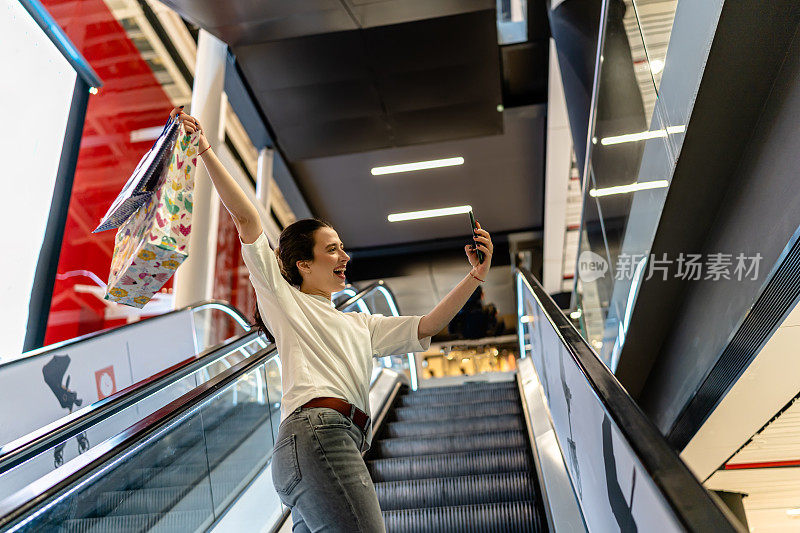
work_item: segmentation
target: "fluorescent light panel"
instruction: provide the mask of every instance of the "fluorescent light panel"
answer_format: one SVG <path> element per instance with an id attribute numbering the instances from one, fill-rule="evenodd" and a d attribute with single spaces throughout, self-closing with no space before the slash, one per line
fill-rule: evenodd
<path id="1" fill-rule="evenodd" d="M 411 163 L 371 168 L 371 175 L 380 175 L 413 171 L 451 166 L 461 165 L 465 162 L 463 157 L 454 157 L 449 158 Z"/>
<path id="2" fill-rule="evenodd" d="M 670 183 L 666 180 L 654 180 L 656 181 L 640 182 L 628 185 L 611 187 L 600 189 L 591 189 L 588 194 L 592 197 L 597 197 L 634 192 L 642 190 L 667 187 Z"/>
<path id="3" fill-rule="evenodd" d="M 665 137 L 669 134 L 675 134 L 685 132 L 685 125 L 679 126 L 671 126 L 663 129 L 627 134 L 616 136 L 602 138 L 600 143 L 605 146 L 630 142 L 635 142 L 654 138 Z"/>
<path id="4" fill-rule="evenodd" d="M 391 222 L 396 222 L 443 216 L 468 213 L 473 209 L 468 204 L 463 206 L 460 206 L 436 209 L 409 212 L 392 214 L 388 215 L 388 220 Z"/>

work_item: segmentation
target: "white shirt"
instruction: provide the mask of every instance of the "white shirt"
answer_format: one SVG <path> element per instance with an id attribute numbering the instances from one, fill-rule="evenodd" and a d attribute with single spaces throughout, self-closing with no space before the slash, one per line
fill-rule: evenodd
<path id="1" fill-rule="evenodd" d="M 319 397 L 334 397 L 346 400 L 371 416 L 369 402 L 369 383 L 373 366 L 373 357 L 428 350 L 431 338 L 418 339 L 419 316 L 389 317 L 352 312 L 345 313 L 338 310 L 327 297 L 303 293 L 283 278 L 275 255 L 263 232 L 253 244 L 242 244 L 242 254 L 256 292 L 259 310 L 266 325 L 275 337 L 282 368 L 283 399 L 281 409 L 281 421 L 309 400 Z"/>

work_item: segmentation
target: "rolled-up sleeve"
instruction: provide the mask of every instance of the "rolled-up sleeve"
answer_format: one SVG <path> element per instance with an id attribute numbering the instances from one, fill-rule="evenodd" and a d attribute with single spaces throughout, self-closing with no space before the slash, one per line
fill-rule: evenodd
<path id="1" fill-rule="evenodd" d="M 372 344 L 373 355 L 379 357 L 404 353 L 425 351 L 430 347 L 431 337 L 418 338 L 418 327 L 422 316 L 392 316 L 388 317 L 381 315 L 368 315 L 364 315 L 370 333 Z"/>
<path id="2" fill-rule="evenodd" d="M 282 276 L 275 254 L 271 248 L 264 232 L 252 243 L 248 244 L 242 243 L 242 255 L 245 263 L 250 273 L 250 278 L 256 290 L 261 289 L 272 292 L 276 292 L 280 288 L 289 286 L 288 282 Z"/>

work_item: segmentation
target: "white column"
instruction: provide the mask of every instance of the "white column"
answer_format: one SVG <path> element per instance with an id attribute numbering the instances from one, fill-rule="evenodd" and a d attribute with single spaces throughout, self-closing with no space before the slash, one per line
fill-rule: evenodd
<path id="1" fill-rule="evenodd" d="M 572 143 L 565 99 L 556 51 L 555 42 L 551 38 L 549 68 L 546 159 L 545 180 L 545 197 L 543 257 L 543 287 L 549 294 L 561 292 L 563 260 L 566 225 L 567 195 L 569 185 Z"/>
<path id="2" fill-rule="evenodd" d="M 256 197 L 269 215 L 270 212 L 271 192 L 273 176 L 274 149 L 264 147 L 259 151 L 258 162 L 258 169 L 256 181 Z"/>
<path id="3" fill-rule="evenodd" d="M 218 228 L 219 200 L 204 165 L 199 162 L 195 178 L 193 219 L 188 258 L 177 270 L 174 283 L 174 307 L 179 308 L 211 298 L 213 292 Z M 190 113 L 199 120 L 212 147 L 216 148 L 224 137 L 221 127 L 221 119 L 226 58 L 226 45 L 204 30 L 200 30 L 198 41 L 196 66 Z"/>

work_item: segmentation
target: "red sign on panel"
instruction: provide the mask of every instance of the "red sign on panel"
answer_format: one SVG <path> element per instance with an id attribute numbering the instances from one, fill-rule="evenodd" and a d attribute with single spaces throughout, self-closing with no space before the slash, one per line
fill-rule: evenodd
<path id="1" fill-rule="evenodd" d="M 95 376 L 98 400 L 103 399 L 117 392 L 113 366 L 109 366 L 95 371 Z"/>

